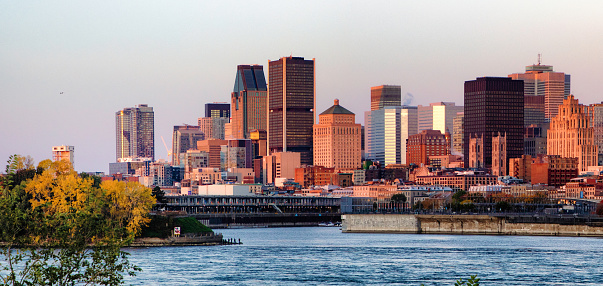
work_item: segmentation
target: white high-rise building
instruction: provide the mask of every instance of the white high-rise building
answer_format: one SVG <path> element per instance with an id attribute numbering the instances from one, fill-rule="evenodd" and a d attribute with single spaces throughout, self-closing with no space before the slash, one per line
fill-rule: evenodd
<path id="1" fill-rule="evenodd" d="M 454 125 L 453 120 L 456 116 L 458 112 L 464 112 L 464 106 L 456 106 L 454 102 L 435 102 L 437 103 L 432 103 L 428 106 L 424 106 L 420 105 L 417 107 L 418 111 L 418 132 L 425 130 L 439 130 L 443 134 L 447 132 L 452 134 Z"/>
<path id="2" fill-rule="evenodd" d="M 382 109 L 365 112 L 365 140 L 366 158 L 372 160 L 377 161 L 384 166 L 390 164 L 406 164 L 406 141 L 410 135 L 418 134 L 417 125 L 417 107 L 407 106 L 388 106 Z"/>

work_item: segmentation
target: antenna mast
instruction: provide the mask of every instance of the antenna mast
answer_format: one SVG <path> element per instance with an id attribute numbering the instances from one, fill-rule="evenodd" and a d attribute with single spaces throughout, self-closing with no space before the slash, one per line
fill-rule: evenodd
<path id="1" fill-rule="evenodd" d="M 541 53 L 538 53 L 538 65 L 541 65 Z"/>

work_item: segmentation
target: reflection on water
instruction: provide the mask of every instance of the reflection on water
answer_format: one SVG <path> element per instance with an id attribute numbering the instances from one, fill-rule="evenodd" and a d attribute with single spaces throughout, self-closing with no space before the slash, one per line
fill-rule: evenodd
<path id="1" fill-rule="evenodd" d="M 455 280 L 476 274 L 481 278 L 480 285 L 602 285 L 603 240 L 594 238 L 535 237 L 517 236 L 469 236 L 401 234 L 357 234 L 343 233 L 336 227 L 310 227 L 306 228 L 268 228 L 219 230 L 227 238 L 240 238 L 244 245 L 193 247 L 174 247 L 129 249 L 131 261 L 144 270 L 136 276 L 127 278 L 126 283 L 136 285 L 376 285 L 453 285 Z"/>

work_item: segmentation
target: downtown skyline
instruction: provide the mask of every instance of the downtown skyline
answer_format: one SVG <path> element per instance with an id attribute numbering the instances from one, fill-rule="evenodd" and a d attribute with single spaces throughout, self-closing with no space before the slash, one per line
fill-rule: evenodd
<path id="1" fill-rule="evenodd" d="M 402 98 L 408 93 L 413 95 L 412 106 L 444 101 L 463 105 L 463 82 L 483 76 L 503 76 L 523 72 L 526 66 L 537 63 L 537 54 L 542 52 L 542 63 L 572 76 L 571 91 L 584 105 L 603 101 L 599 67 L 603 59 L 597 48 L 603 45 L 603 25 L 597 14 L 603 4 L 595 1 L 530 3 L 515 2 L 492 4 L 478 2 L 396 3 L 379 2 L 368 6 L 364 3 L 332 2 L 326 4 L 315 2 L 280 4 L 276 2 L 247 3 L 243 2 L 213 3 L 185 2 L 171 5 L 154 2 L 144 6 L 125 3 L 84 4 L 66 1 L 57 3 L 5 3 L 0 5 L 0 25 L 9 28 L 0 30 L 0 98 L 0 138 L 0 158 L 8 159 L 11 154 L 31 155 L 37 162 L 51 157 L 52 146 L 63 145 L 75 146 L 76 171 L 106 171 L 115 157 L 115 111 L 140 104 L 147 104 L 155 110 L 155 157 L 170 160 L 160 138 L 170 143 L 174 125 L 193 124 L 204 115 L 205 102 L 229 102 L 237 65 L 257 64 L 267 66 L 269 61 L 290 55 L 316 59 L 316 114 L 322 113 L 338 97 L 349 110 L 358 115 L 370 110 L 370 87 L 381 85 L 402 85 Z M 356 122 L 364 124 L 362 116 Z"/>

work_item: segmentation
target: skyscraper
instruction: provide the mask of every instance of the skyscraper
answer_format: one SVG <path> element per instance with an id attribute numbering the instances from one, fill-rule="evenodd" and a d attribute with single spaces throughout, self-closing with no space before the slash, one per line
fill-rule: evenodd
<path id="1" fill-rule="evenodd" d="M 553 71 L 553 66 L 541 65 L 539 58 L 539 63 L 535 65 L 526 66 L 526 72 L 522 73 L 510 74 L 509 77 L 516 80 L 524 80 L 524 86 L 525 105 L 524 110 L 524 125 L 529 126 L 533 124 L 540 125 L 545 122 L 550 122 L 551 119 L 557 115 L 558 110 L 558 106 L 562 104 L 564 99 L 570 95 L 570 84 L 571 78 L 569 74 Z"/>
<path id="2" fill-rule="evenodd" d="M 587 107 L 589 117 L 589 121 L 590 127 L 593 127 L 594 137 L 594 144 L 598 146 L 598 166 L 603 166 L 603 102 L 595 104 L 592 104 Z"/>
<path id="3" fill-rule="evenodd" d="M 153 108 L 145 104 L 141 104 L 131 108 L 125 108 L 116 113 L 116 159 L 123 158 L 137 158 L 141 157 L 154 159 L 154 115 Z"/>
<path id="4" fill-rule="evenodd" d="M 432 103 L 428 106 L 418 105 L 418 132 L 425 130 L 438 130 L 443 134 L 447 133 L 453 134 L 454 124 L 454 119 L 457 115 L 458 112 L 463 112 L 464 110 L 463 106 L 456 106 L 454 102 L 435 102 L 437 103 Z M 454 136 L 449 143 L 453 146 L 454 142 Z"/>
<path id="5" fill-rule="evenodd" d="M 453 141 L 452 152 L 450 152 L 454 155 L 459 155 L 463 154 L 464 144 L 464 133 L 463 129 L 464 113 L 464 108 L 463 111 L 457 113 L 453 120 L 453 130 L 452 135 Z"/>
<path id="6" fill-rule="evenodd" d="M 225 139 L 225 125 L 228 121 L 228 118 L 218 117 L 202 117 L 198 119 L 198 124 L 200 129 L 205 135 L 205 139 Z"/>
<path id="7" fill-rule="evenodd" d="M 249 132 L 256 129 L 263 130 L 267 130 L 267 87 L 262 65 L 238 65 L 237 72 L 233 91 L 231 95 L 232 137 L 239 139 L 249 138 Z"/>
<path id="8" fill-rule="evenodd" d="M 313 125 L 314 137 L 314 165 L 321 166 L 338 170 L 353 170 L 361 167 L 361 125 L 355 123 L 355 114 L 339 105 L 339 100 L 335 99 L 333 106 L 323 112 L 319 116 L 319 124 Z"/>
<path id="9" fill-rule="evenodd" d="M 302 57 L 284 57 L 274 61 L 269 61 L 268 114 L 268 143 L 270 152 L 300 152 L 301 164 L 309 165 L 313 164 L 312 151 L 313 144 L 312 127 L 315 121 L 315 60 L 306 60 Z"/>
<path id="10" fill-rule="evenodd" d="M 594 130 L 589 121 L 589 117 L 585 106 L 579 104 L 577 100 L 571 95 L 558 107 L 559 111 L 557 116 L 552 119 L 550 128 L 547 134 L 547 155 L 557 155 L 567 158 L 578 158 L 578 167 L 580 171 L 586 171 L 588 166 L 597 166 L 598 162 L 598 147 L 594 143 Z"/>
<path id="11" fill-rule="evenodd" d="M 197 142 L 205 139 L 204 133 L 200 130 L 199 126 L 183 125 L 185 126 L 174 126 L 173 130 L 172 145 L 172 165 L 174 166 L 183 165 L 184 156 L 188 150 L 195 150 L 197 147 Z"/>
<path id="12" fill-rule="evenodd" d="M 381 109 L 387 106 L 401 106 L 401 86 L 397 85 L 383 85 L 379 86 L 371 87 L 371 111 Z"/>
<path id="13" fill-rule="evenodd" d="M 507 158 L 519 158 L 523 154 L 524 114 L 524 82 L 520 80 L 514 80 L 510 78 L 482 77 L 475 80 L 466 81 L 464 85 L 464 144 L 465 166 L 469 166 L 469 153 L 470 137 L 479 138 L 483 141 L 483 161 L 479 162 L 481 167 L 492 168 L 492 137 L 497 136 L 499 132 L 506 135 L 506 146 Z"/>
<path id="14" fill-rule="evenodd" d="M 230 104 L 229 104 L 225 102 L 215 102 L 213 103 L 206 103 L 205 106 L 205 117 L 220 118 L 225 118 L 229 119 L 230 117 Z"/>
<path id="15" fill-rule="evenodd" d="M 407 106 L 387 106 L 381 109 L 365 112 L 365 145 L 366 159 L 377 161 L 383 166 L 391 164 L 406 164 L 406 141 L 410 135 L 417 134 L 417 107 Z"/>

